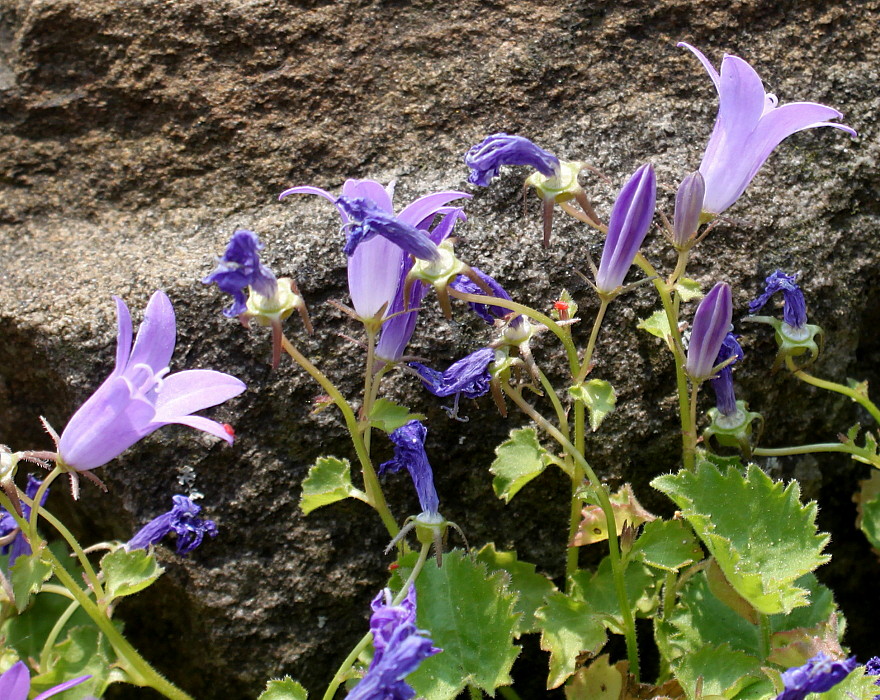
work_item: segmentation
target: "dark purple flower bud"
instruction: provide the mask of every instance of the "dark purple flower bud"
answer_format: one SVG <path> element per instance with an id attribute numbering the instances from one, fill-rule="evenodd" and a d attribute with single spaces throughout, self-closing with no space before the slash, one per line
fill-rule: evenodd
<path id="1" fill-rule="evenodd" d="M 405 599 L 397 606 L 392 606 L 392 592 L 386 588 L 371 602 L 372 613 L 370 625 L 373 636 L 374 656 L 367 673 L 347 697 L 350 700 L 409 700 L 416 695 L 415 690 L 404 681 L 405 677 L 416 669 L 423 660 L 443 650 L 434 647 L 427 631 L 417 629 L 415 625 L 416 611 L 416 598 L 415 587 L 411 586 Z"/>
<path id="2" fill-rule="evenodd" d="M 509 309 L 497 306 L 478 303 L 468 302 L 472 310 L 482 319 L 491 326 L 496 318 L 503 319 L 512 313 Z M 465 275 L 459 275 L 450 286 L 460 292 L 478 295 L 485 295 L 484 291 L 473 281 Z M 511 298 L 504 288 L 493 278 L 483 272 L 477 267 L 470 268 L 492 289 L 494 296 L 510 301 Z M 517 316 L 510 325 L 517 326 L 522 323 L 522 316 Z"/>
<path id="3" fill-rule="evenodd" d="M 781 675 L 785 690 L 777 696 L 776 700 L 804 700 L 810 693 L 824 693 L 845 679 L 847 675 L 859 665 L 854 657 L 841 661 L 833 661 L 825 654 L 821 652 L 801 666 L 788 669 Z"/>
<path id="4" fill-rule="evenodd" d="M 489 136 L 480 143 L 470 148 L 465 157 L 465 163 L 471 170 L 468 180 L 472 184 L 480 186 L 488 186 L 491 180 L 499 174 L 500 167 L 506 165 L 526 165 L 532 167 L 548 178 L 556 175 L 560 165 L 559 159 L 539 147 L 525 137 L 497 133 Z"/>
<path id="5" fill-rule="evenodd" d="M 218 260 L 216 269 L 201 281 L 206 284 L 216 283 L 223 292 L 233 295 L 233 304 L 222 312 L 228 317 L 235 317 L 247 311 L 244 290 L 250 286 L 261 296 L 269 298 L 274 297 L 276 290 L 276 279 L 271 270 L 260 262 L 258 251 L 264 247 L 255 233 L 247 230 L 238 230 L 233 235 L 229 242 L 222 258 Z"/>
<path id="6" fill-rule="evenodd" d="M 420 363 L 410 363 L 410 367 L 416 370 L 427 389 L 437 397 L 446 397 L 461 393 L 468 398 L 476 398 L 487 393 L 489 389 L 491 378 L 488 368 L 489 364 L 494 360 L 494 350 L 490 348 L 483 348 L 468 355 L 454 363 L 446 370 L 442 372 L 430 368 Z"/>
<path id="7" fill-rule="evenodd" d="M 684 247 L 696 233 L 699 227 L 705 193 L 705 182 L 701 173 L 697 171 L 685 177 L 676 194 L 673 224 L 673 242 L 679 248 Z"/>
<path id="8" fill-rule="evenodd" d="M 431 514 L 437 514 L 439 509 L 439 501 L 433 481 L 433 473 L 425 451 L 424 445 L 427 434 L 427 428 L 418 420 L 413 420 L 393 431 L 389 436 L 394 445 L 394 458 L 380 465 L 379 473 L 383 475 L 387 471 L 394 473 L 405 467 L 408 470 L 413 480 L 422 511 Z"/>
<path id="9" fill-rule="evenodd" d="M 719 371 L 717 375 L 709 380 L 716 396 L 716 406 L 720 413 L 726 416 L 734 414 L 737 409 L 732 376 L 732 366 L 743 358 L 744 354 L 742 349 L 733 333 L 728 332 L 723 341 L 719 352 L 714 361 L 714 366 L 721 364 L 732 357 L 736 359 Z"/>
<path id="10" fill-rule="evenodd" d="M 722 344 L 730 329 L 732 317 L 732 303 L 730 286 L 725 283 L 717 283 L 700 303 L 695 315 L 687 354 L 686 371 L 693 381 L 701 381 L 710 377 Z"/>
<path id="11" fill-rule="evenodd" d="M 172 498 L 174 505 L 170 511 L 161 515 L 149 522 L 131 538 L 125 546 L 127 551 L 146 548 L 157 543 L 173 531 L 177 537 L 176 547 L 178 554 L 185 555 L 197 548 L 202 543 L 205 533 L 215 538 L 217 531 L 214 521 L 198 517 L 202 508 L 184 495 L 176 495 Z"/>
<path id="12" fill-rule="evenodd" d="M 765 292 L 749 304 L 749 313 L 754 314 L 762 308 L 774 294 L 781 291 L 784 299 L 783 318 L 784 322 L 790 326 L 798 329 L 803 328 L 807 321 L 806 306 L 804 296 L 796 282 L 797 274 L 789 276 L 780 270 L 775 271 L 765 279 Z"/>
<path id="13" fill-rule="evenodd" d="M 0 554 L 9 554 L 8 567 L 10 571 L 18 556 L 31 555 L 31 549 L 23 533 L 19 530 L 11 542 L 1 547 Z M 17 530 L 18 526 L 13 516 L 4 509 L 0 508 L 0 537 L 7 537 Z M 32 500 L 34 499 L 42 483 L 43 482 L 28 474 L 28 482 L 24 492 Z M 26 503 L 22 502 L 22 513 L 25 520 L 30 520 L 31 509 Z M 44 505 L 48 494 L 48 488 L 41 498 L 40 506 Z"/>
<path id="14" fill-rule="evenodd" d="M 656 192 L 656 179 L 652 165 L 646 164 L 639 168 L 621 190 L 613 207 L 608 226 L 608 232 L 597 275 L 596 285 L 601 293 L 609 294 L 621 285 L 649 229 L 655 208 Z"/>
<path id="15" fill-rule="evenodd" d="M 402 221 L 376 204 L 373 200 L 362 197 L 352 197 L 341 196 L 335 201 L 349 218 L 347 239 L 343 251 L 349 256 L 353 255 L 358 246 L 376 236 L 382 236 L 416 258 L 427 260 L 436 260 L 439 256 L 438 248 L 425 231 Z"/>

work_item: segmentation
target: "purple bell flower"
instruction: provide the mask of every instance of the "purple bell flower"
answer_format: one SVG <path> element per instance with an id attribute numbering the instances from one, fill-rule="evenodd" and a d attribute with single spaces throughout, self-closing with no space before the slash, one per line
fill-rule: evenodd
<path id="1" fill-rule="evenodd" d="M 488 368 L 489 364 L 494 360 L 494 349 L 486 347 L 476 351 L 455 362 L 446 370 L 442 372 L 432 369 L 420 363 L 410 363 L 410 367 L 414 368 L 421 378 L 426 389 L 436 396 L 445 397 L 463 393 L 467 398 L 476 398 L 484 395 L 489 391 L 491 378 Z"/>
<path id="2" fill-rule="evenodd" d="M 801 130 L 826 126 L 843 130 L 855 138 L 856 132 L 848 126 L 827 121 L 842 118 L 842 114 L 834 109 L 817 103 L 803 102 L 779 106 L 775 95 L 765 92 L 760 77 L 748 63 L 736 56 L 724 55 L 720 75 L 705 56 L 693 46 L 683 42 L 677 45 L 686 48 L 696 56 L 709 74 L 719 94 L 719 109 L 715 125 L 699 169 L 705 180 L 704 211 L 718 215 L 736 202 L 770 154 L 782 140 Z"/>
<path id="3" fill-rule="evenodd" d="M 716 396 L 716 406 L 720 413 L 726 416 L 733 415 L 737 410 L 732 374 L 732 368 L 734 364 L 743 358 L 744 354 L 736 336 L 728 331 L 722 342 L 721 347 L 714 361 L 714 367 L 734 357 L 734 360 L 719 371 L 716 376 L 709 380 Z"/>
<path id="4" fill-rule="evenodd" d="M 621 286 L 626 275 L 648 232 L 654 213 L 656 197 L 656 179 L 652 165 L 646 164 L 639 168 L 621 190 L 615 202 L 610 216 L 607 235 L 596 279 L 596 285 L 600 293 L 609 294 Z"/>
<path id="5" fill-rule="evenodd" d="M 15 518 L 4 509 L 0 509 L 0 537 L 6 537 L 16 533 L 12 541 L 2 546 L 0 553 L 4 555 L 9 554 L 8 566 L 10 570 L 19 556 L 30 555 L 32 551 L 23 533 L 19 530 Z M 24 492 L 33 501 L 42 483 L 43 482 L 28 474 L 28 482 Z M 29 521 L 31 512 L 30 506 L 22 501 L 22 517 Z M 48 496 L 48 488 L 43 494 L 39 506 L 43 506 Z"/>
<path id="6" fill-rule="evenodd" d="M 434 646 L 426 631 L 417 629 L 415 625 L 416 613 L 416 595 L 414 586 L 410 586 L 405 599 L 397 606 L 392 606 L 392 592 L 386 588 L 375 597 L 371 604 L 373 613 L 369 624 L 373 635 L 374 655 L 367 673 L 347 697 L 350 700 L 409 700 L 416 695 L 415 690 L 403 679 L 417 668 L 423 660 L 442 651 Z"/>
<path id="7" fill-rule="evenodd" d="M 701 381 L 710 377 L 718 355 L 731 326 L 732 314 L 732 302 L 730 286 L 725 283 L 717 283 L 700 303 L 696 311 L 687 354 L 686 371 L 693 381 Z"/>
<path id="8" fill-rule="evenodd" d="M 789 669 L 782 674 L 784 689 L 775 700 L 804 700 L 810 693 L 824 693 L 845 679 L 847 675 L 859 665 L 854 657 L 841 661 L 833 661 L 825 654 L 820 652 L 802 666 Z"/>
<path id="9" fill-rule="evenodd" d="M 788 275 L 780 270 L 777 270 L 765 279 L 765 292 L 749 303 L 749 313 L 754 314 L 762 308 L 776 292 L 782 292 L 784 301 L 783 314 L 783 321 L 793 328 L 800 329 L 804 327 L 807 321 L 806 306 L 803 293 L 796 283 L 797 275 Z"/>
<path id="10" fill-rule="evenodd" d="M 494 324 L 495 318 L 504 319 L 511 314 L 511 310 L 503 307 L 479 303 L 467 302 L 472 310 L 489 325 Z M 464 275 L 460 275 L 449 285 L 454 289 L 460 292 L 477 295 L 485 295 L 485 291 L 480 288 L 474 281 Z M 488 286 L 493 291 L 493 295 L 501 299 L 511 301 L 511 298 L 504 288 L 493 278 L 476 267 L 471 267 L 472 271 L 478 275 Z M 522 322 L 522 316 L 518 315 L 511 322 L 511 326 L 518 327 Z"/>
<path id="11" fill-rule="evenodd" d="M 394 444 L 394 458 L 380 465 L 379 474 L 387 472 L 396 473 L 402 468 L 406 468 L 412 477 L 422 511 L 431 515 L 439 514 L 439 500 L 434 486 L 432 469 L 428 460 L 424 446 L 427 433 L 427 429 L 420 421 L 412 420 L 392 432 L 389 437 Z"/>
<path id="12" fill-rule="evenodd" d="M 0 676 L 0 699 L 5 700 L 27 700 L 31 686 L 30 673 L 24 661 L 18 661 Z M 64 682 L 37 695 L 33 700 L 45 700 L 90 679 L 92 675 L 86 675 Z"/>
<path id="13" fill-rule="evenodd" d="M 169 364 L 176 340 L 175 315 L 170 301 L 164 292 L 156 291 L 151 298 L 132 348 L 132 319 L 125 303 L 116 296 L 118 323 L 116 365 L 109 377 L 73 415 L 62 433 L 58 445 L 58 457 L 66 465 L 78 471 L 92 470 L 112 460 L 138 441 L 165 425 L 182 424 L 209 433 L 232 443 L 234 438 L 221 423 L 192 413 L 221 403 L 242 393 L 247 386 L 233 376 L 210 370 L 188 370 L 169 375 Z"/>
<path id="14" fill-rule="evenodd" d="M 551 177 L 557 174 L 561 162 L 554 156 L 536 145 L 525 137 L 507 134 L 502 132 L 488 136 L 480 143 L 470 148 L 465 156 L 465 163 L 471 170 L 468 180 L 472 184 L 480 186 L 488 186 L 493 178 L 499 174 L 502 165 L 526 165 L 532 167 L 546 177 Z"/>
<path id="15" fill-rule="evenodd" d="M 206 534 L 214 538 L 218 532 L 214 521 L 198 517 L 202 509 L 188 497 L 175 494 L 172 498 L 174 504 L 171 510 L 155 518 L 139 530 L 125 545 L 125 549 L 129 551 L 146 548 L 157 543 L 173 531 L 176 535 L 176 548 L 178 554 L 185 555 L 197 548 L 202 542 Z"/>
<path id="16" fill-rule="evenodd" d="M 260 262 L 258 251 L 264 247 L 256 234 L 248 230 L 238 230 L 233 234 L 222 257 L 218 261 L 216 269 L 201 281 L 206 284 L 216 283 L 223 292 L 233 295 L 233 304 L 222 312 L 229 318 L 238 316 L 247 310 L 244 290 L 250 286 L 261 296 L 269 298 L 274 297 L 278 283 L 273 272 Z"/>

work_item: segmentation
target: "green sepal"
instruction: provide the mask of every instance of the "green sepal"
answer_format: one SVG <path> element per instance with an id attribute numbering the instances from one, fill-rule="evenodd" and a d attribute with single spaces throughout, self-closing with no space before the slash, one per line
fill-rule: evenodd
<path id="1" fill-rule="evenodd" d="M 258 700 L 307 700 L 308 696 L 308 691 L 299 683 L 292 680 L 288 675 L 281 679 L 267 681 L 266 690 L 259 696 Z"/>
<path id="2" fill-rule="evenodd" d="M 688 302 L 694 300 L 703 298 L 704 295 L 702 291 L 700 283 L 690 278 L 681 278 L 675 285 L 675 290 L 679 295 L 683 302 Z"/>
<path id="3" fill-rule="evenodd" d="M 797 579 L 826 562 L 829 557 L 821 553 L 829 537 L 816 531 L 816 503 L 801 504 L 799 486 L 795 480 L 787 486 L 772 480 L 755 465 L 749 465 L 745 478 L 735 467 L 728 467 L 723 472 L 710 462 L 702 460 L 695 471 L 683 470 L 677 474 L 661 476 L 652 481 L 652 485 L 674 501 L 717 562 L 733 587 L 761 613 L 772 614 L 791 611 L 795 607 L 808 604 L 807 591 L 794 584 Z"/>
<path id="4" fill-rule="evenodd" d="M 351 497 L 367 502 L 366 494 L 354 487 L 351 480 L 350 465 L 347 459 L 340 460 L 334 457 L 320 457 L 310 469 L 308 474 L 302 485 L 302 493 L 299 506 L 306 515 L 318 508 Z"/>
<path id="5" fill-rule="evenodd" d="M 615 390 L 609 382 L 599 379 L 593 379 L 586 382 L 569 387 L 568 392 L 570 396 L 586 405 L 589 411 L 589 420 L 591 429 L 594 433 L 604 420 L 615 408 L 617 397 Z"/>
<path id="6" fill-rule="evenodd" d="M 159 565 L 152 553 L 142 549 L 127 551 L 123 546 L 105 555 L 101 560 L 101 570 L 104 576 L 104 588 L 109 600 L 134 594 L 146 588 L 158 579 L 164 572 L 164 568 Z"/>
<path id="7" fill-rule="evenodd" d="M 705 445 L 709 445 L 713 437 L 719 446 L 737 448 L 746 458 L 751 457 L 752 445 L 753 423 L 758 420 L 758 437 L 753 442 L 758 442 L 763 429 L 764 419 L 760 413 L 748 411 L 748 403 L 738 399 L 735 412 L 729 415 L 725 415 L 715 407 L 710 408 L 707 412 L 710 422 L 703 432 L 703 441 Z"/>
<path id="8" fill-rule="evenodd" d="M 537 610 L 535 614 L 541 628 L 541 649 L 550 652 L 550 662 L 547 689 L 556 688 L 575 672 L 579 655 L 585 652 L 594 657 L 604 645 L 607 639 L 603 617 L 595 613 L 587 602 L 576 600 L 558 591 L 548 596 L 546 605 Z"/>
<path id="9" fill-rule="evenodd" d="M 520 648 L 513 644 L 520 616 L 516 611 L 516 595 L 507 588 L 510 578 L 504 571 L 487 572 L 487 566 L 457 548 L 444 554 L 442 568 L 429 560 L 417 578 L 417 628 L 427 630 L 434 645 L 444 651 L 425 660 L 406 680 L 425 700 L 453 700 L 468 685 L 478 687 L 492 697 L 497 687 L 512 683 L 509 673 Z M 417 557 L 414 552 L 401 558 L 394 585 L 399 588 L 411 570 Z"/>
<path id="10" fill-rule="evenodd" d="M 410 413 L 406 407 L 384 398 L 379 398 L 373 405 L 370 411 L 369 420 L 371 425 L 389 434 L 412 420 L 425 420 L 425 415 Z"/>
<path id="11" fill-rule="evenodd" d="M 856 494 L 855 499 L 858 505 L 858 513 L 857 524 L 874 548 L 880 550 L 880 472 L 874 469 L 869 479 L 860 481 L 860 491 Z"/>
<path id="12" fill-rule="evenodd" d="M 42 559 L 39 552 L 33 554 L 18 556 L 11 570 L 11 581 L 17 612 L 22 613 L 29 605 L 33 595 L 39 592 L 43 584 L 52 577 L 52 568 L 50 564 Z"/>
<path id="13" fill-rule="evenodd" d="M 531 428 L 513 429 L 508 439 L 495 449 L 496 458 L 488 469 L 495 476 L 492 483 L 494 492 L 499 499 L 509 502 L 522 487 L 542 473 L 552 461 L 549 454 L 539 443 L 535 429 Z"/>
<path id="14" fill-rule="evenodd" d="M 782 366 L 787 358 L 793 358 L 808 355 L 808 359 L 797 368 L 803 369 L 817 360 L 820 354 L 825 331 L 821 327 L 816 325 L 806 324 L 800 329 L 795 328 L 784 322 L 773 317 L 761 316 L 747 316 L 743 320 L 753 322 L 763 323 L 774 328 L 776 342 L 779 349 L 773 368 L 775 370 Z"/>
<path id="15" fill-rule="evenodd" d="M 676 571 L 703 558 L 703 551 L 694 537 L 692 530 L 681 521 L 671 521 L 655 520 L 644 525 L 642 532 L 636 541 L 630 554 L 630 561 L 639 560 L 652 567 L 668 571 Z"/>
<path id="16" fill-rule="evenodd" d="M 650 316 L 642 320 L 637 324 L 637 328 L 641 329 L 663 340 L 670 350 L 674 350 L 673 346 L 672 335 L 668 319 L 665 311 L 661 309 L 656 311 Z"/>
<path id="17" fill-rule="evenodd" d="M 572 578 L 573 584 L 571 594 L 574 599 L 589 603 L 595 613 L 603 616 L 606 626 L 613 632 L 623 635 L 623 623 L 611 566 L 610 559 L 606 556 L 600 563 L 596 573 L 584 570 L 577 571 Z M 639 563 L 631 562 L 625 572 L 624 578 L 628 601 L 634 615 L 648 616 L 656 610 L 659 604 L 658 590 L 659 581 L 650 568 Z"/>
<path id="18" fill-rule="evenodd" d="M 535 617 L 536 610 L 545 604 L 546 597 L 557 590 L 553 582 L 544 575 L 536 572 L 536 565 L 518 559 L 516 552 L 496 551 L 494 543 L 489 543 L 477 552 L 476 559 L 486 565 L 490 573 L 500 570 L 506 572 L 510 577 L 509 587 L 519 594 L 515 606 L 515 611 L 521 614 L 516 629 L 517 636 L 527 633 L 540 631 L 539 623 Z"/>

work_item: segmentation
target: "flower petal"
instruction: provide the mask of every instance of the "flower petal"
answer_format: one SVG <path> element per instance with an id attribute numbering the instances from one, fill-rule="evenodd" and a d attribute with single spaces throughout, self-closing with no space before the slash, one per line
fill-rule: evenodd
<path id="1" fill-rule="evenodd" d="M 144 313 L 144 318 L 139 328 L 132 352 L 128 362 L 129 367 L 139 364 L 144 364 L 152 368 L 157 373 L 168 366 L 175 346 L 176 336 L 175 313 L 168 297 L 163 291 L 156 291 L 152 296 Z"/>
<path id="2" fill-rule="evenodd" d="M 178 424 L 187 426 L 211 434 L 224 440 L 229 444 L 233 444 L 234 440 L 234 436 L 230 435 L 222 424 L 208 418 L 196 415 L 191 415 L 187 416 L 183 416 L 157 424 L 154 430 L 168 424 Z"/>
<path id="3" fill-rule="evenodd" d="M 245 384 L 233 376 L 213 370 L 186 370 L 165 377 L 156 396 L 154 422 L 174 422 L 181 417 L 224 402 L 242 393 L 246 388 Z"/>
<path id="4" fill-rule="evenodd" d="M 133 334 L 132 323 L 129 309 L 121 298 L 114 296 L 117 308 L 117 335 L 116 364 L 112 374 L 120 373 L 124 371 L 127 365 L 131 352 L 132 338 Z"/>
<path id="5" fill-rule="evenodd" d="M 685 42 L 679 42 L 676 46 L 686 48 L 694 54 L 704 67 L 715 85 L 716 89 L 720 94 L 720 76 L 712 64 L 701 51 L 700 51 L 693 46 Z"/>
<path id="6" fill-rule="evenodd" d="M 278 198 L 280 200 L 291 194 L 312 194 L 321 196 L 330 201 L 335 202 L 336 197 L 325 190 L 312 186 L 297 186 L 283 191 Z"/>
<path id="7" fill-rule="evenodd" d="M 35 697 L 34 700 L 45 700 L 64 691 L 88 680 L 92 678 L 92 675 L 86 675 L 65 682 L 47 690 Z"/>
<path id="8" fill-rule="evenodd" d="M 445 191 L 431 194 L 418 198 L 407 206 L 399 213 L 398 218 L 402 221 L 411 225 L 417 226 L 425 219 L 439 212 L 440 208 L 444 206 L 451 201 L 462 198 L 471 199 L 472 195 L 466 193 L 453 191 Z"/>
<path id="9" fill-rule="evenodd" d="M 377 315 L 382 306 L 387 303 L 386 316 L 390 313 L 390 308 L 401 284 L 402 269 L 405 265 L 406 255 L 403 249 L 381 236 L 377 236 L 359 245 L 349 259 L 347 271 L 351 301 L 357 313 L 363 318 L 371 318 Z"/>
<path id="10" fill-rule="evenodd" d="M 28 669 L 24 662 L 18 661 L 0 676 L 0 696 L 6 700 L 27 700 L 28 692 L 30 688 L 30 677 Z"/>
<path id="11" fill-rule="evenodd" d="M 347 179 L 343 185 L 342 190 L 342 195 L 350 198 L 361 197 L 372 200 L 378 207 L 388 213 L 393 214 L 393 206 L 391 196 L 386 188 L 376 181 L 370 180 L 365 180 Z M 388 186 L 393 190 L 393 183 Z"/>

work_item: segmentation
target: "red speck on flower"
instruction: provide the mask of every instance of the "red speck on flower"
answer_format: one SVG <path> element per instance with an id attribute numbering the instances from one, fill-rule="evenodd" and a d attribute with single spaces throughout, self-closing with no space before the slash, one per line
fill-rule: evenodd
<path id="1" fill-rule="evenodd" d="M 392 562 L 388 567 L 389 572 L 390 571 L 394 571 L 398 569 L 400 565 L 396 562 Z"/>
<path id="2" fill-rule="evenodd" d="M 234 438 L 235 436 L 235 431 L 232 425 L 228 424 L 229 423 L 224 423 L 223 426 L 225 432 L 229 435 Z"/>
<path id="3" fill-rule="evenodd" d="M 559 301 L 554 302 L 554 307 L 557 311 L 564 312 L 568 311 L 569 306 L 566 302 Z"/>

